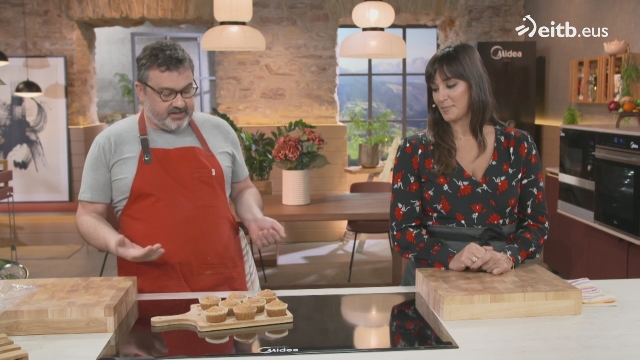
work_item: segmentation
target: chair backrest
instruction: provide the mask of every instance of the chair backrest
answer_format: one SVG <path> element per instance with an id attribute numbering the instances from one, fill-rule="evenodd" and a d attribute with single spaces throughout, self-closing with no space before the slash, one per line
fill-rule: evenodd
<path id="1" fill-rule="evenodd" d="M 373 193 L 392 192 L 392 184 L 388 182 L 357 182 L 350 185 L 350 193 Z"/>

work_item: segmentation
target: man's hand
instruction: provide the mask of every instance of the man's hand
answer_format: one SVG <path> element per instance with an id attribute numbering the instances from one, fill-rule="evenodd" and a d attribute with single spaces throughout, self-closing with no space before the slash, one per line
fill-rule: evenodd
<path id="1" fill-rule="evenodd" d="M 277 221 L 268 217 L 262 216 L 244 224 L 249 232 L 252 243 L 259 248 L 265 247 L 280 241 L 286 237 L 284 229 Z"/>
<path id="2" fill-rule="evenodd" d="M 488 251 L 492 251 L 492 247 L 483 247 L 475 243 L 469 243 L 465 248 L 454 256 L 449 265 L 449 270 L 460 271 L 464 271 L 467 267 L 471 268 L 475 264 L 480 262 L 485 256 Z"/>
<path id="3" fill-rule="evenodd" d="M 158 259 L 165 251 L 159 243 L 152 246 L 148 246 L 144 248 L 132 242 L 124 236 L 119 234 L 115 241 L 111 245 L 109 251 L 110 252 L 117 256 L 133 262 L 143 262 L 152 261 Z"/>

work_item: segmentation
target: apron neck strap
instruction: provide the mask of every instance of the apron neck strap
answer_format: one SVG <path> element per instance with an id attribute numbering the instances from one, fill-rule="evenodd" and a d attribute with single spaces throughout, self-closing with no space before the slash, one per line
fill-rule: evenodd
<path id="1" fill-rule="evenodd" d="M 149 164 L 152 162 L 152 158 L 149 139 L 144 112 L 144 110 L 142 110 L 138 119 L 139 138 L 143 154 L 143 160 L 145 164 Z M 205 139 L 192 117 L 189 121 L 189 124 L 200 144 L 203 149 L 208 156 L 214 155 Z"/>

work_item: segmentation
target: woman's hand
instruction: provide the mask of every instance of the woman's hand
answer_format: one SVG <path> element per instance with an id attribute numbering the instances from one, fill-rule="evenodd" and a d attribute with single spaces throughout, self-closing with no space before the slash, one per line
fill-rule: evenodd
<path id="1" fill-rule="evenodd" d="M 492 250 L 488 250 L 483 258 L 476 262 L 470 269 L 474 271 L 480 268 L 485 271 L 497 275 L 502 274 L 509 271 L 513 267 L 513 263 L 510 257 L 506 254 L 501 252 L 497 252 Z"/>
<path id="2" fill-rule="evenodd" d="M 454 256 L 449 265 L 449 270 L 460 271 L 464 271 L 466 268 L 471 267 L 475 264 L 486 258 L 486 252 L 493 251 L 492 247 L 487 246 L 483 247 L 479 245 L 474 243 L 470 243 L 458 253 Z M 478 266 L 482 266 L 481 262 Z"/>

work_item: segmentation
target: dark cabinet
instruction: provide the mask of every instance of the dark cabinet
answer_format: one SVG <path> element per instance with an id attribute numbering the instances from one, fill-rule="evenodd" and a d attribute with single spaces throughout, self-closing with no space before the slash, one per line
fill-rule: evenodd
<path id="1" fill-rule="evenodd" d="M 593 280 L 604 279 L 618 279 L 627 278 L 628 252 L 629 244 L 630 243 L 615 236 L 590 227 L 590 231 L 578 235 L 590 237 L 589 248 L 588 277 Z"/>
<path id="2" fill-rule="evenodd" d="M 627 278 L 640 278 L 640 246 L 630 243 L 628 248 L 627 269 L 628 269 L 627 274 Z"/>

